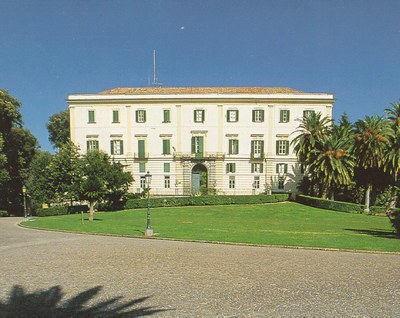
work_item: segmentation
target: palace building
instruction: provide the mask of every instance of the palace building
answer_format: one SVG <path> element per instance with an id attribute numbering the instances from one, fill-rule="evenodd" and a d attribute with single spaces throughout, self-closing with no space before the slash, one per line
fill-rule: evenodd
<path id="1" fill-rule="evenodd" d="M 256 194 L 264 192 L 295 192 L 299 181 L 302 177 L 302 169 L 298 163 L 291 144 L 300 120 L 310 112 L 319 112 L 324 116 L 332 117 L 333 95 L 329 93 L 306 93 L 290 88 L 268 87 L 187 87 L 183 88 L 150 87 L 146 88 L 118 88 L 94 94 L 70 94 L 67 100 L 70 112 L 71 139 L 79 148 L 82 153 L 99 149 L 109 154 L 113 160 L 122 164 L 135 177 L 130 192 L 142 192 L 145 186 L 145 175 L 148 170 L 152 175 L 151 193 L 156 196 L 193 195 L 207 193 L 219 195 L 226 194 Z"/>

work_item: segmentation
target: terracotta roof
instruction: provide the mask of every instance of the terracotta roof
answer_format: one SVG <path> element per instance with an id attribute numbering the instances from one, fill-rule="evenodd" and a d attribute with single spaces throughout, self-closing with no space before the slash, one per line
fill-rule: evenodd
<path id="1" fill-rule="evenodd" d="M 155 95 L 160 94 L 164 95 L 169 94 L 298 94 L 303 92 L 295 89 L 284 87 L 143 87 L 141 88 L 116 88 L 97 93 L 99 94 L 108 95 L 118 94 L 119 95 Z"/>

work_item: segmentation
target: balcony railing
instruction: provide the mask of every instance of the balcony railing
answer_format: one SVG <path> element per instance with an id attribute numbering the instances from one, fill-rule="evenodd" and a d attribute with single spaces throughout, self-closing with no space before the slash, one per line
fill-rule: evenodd
<path id="1" fill-rule="evenodd" d="M 215 152 L 210 152 L 194 153 L 190 153 L 174 152 L 173 156 L 174 156 L 175 159 L 224 159 L 225 157 L 225 153 Z"/>

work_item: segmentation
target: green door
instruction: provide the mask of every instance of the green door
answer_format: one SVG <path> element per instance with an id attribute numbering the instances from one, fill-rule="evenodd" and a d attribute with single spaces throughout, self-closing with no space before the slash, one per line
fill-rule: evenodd
<path id="1" fill-rule="evenodd" d="M 193 167 L 192 172 L 192 195 L 194 195 L 197 193 L 202 192 L 200 193 L 205 193 L 207 188 L 207 178 L 208 180 L 207 170 L 205 166 L 201 164 L 198 164 Z"/>

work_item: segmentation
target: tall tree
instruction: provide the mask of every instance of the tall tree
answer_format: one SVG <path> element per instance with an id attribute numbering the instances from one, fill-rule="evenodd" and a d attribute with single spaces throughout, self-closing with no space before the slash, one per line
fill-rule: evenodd
<path id="1" fill-rule="evenodd" d="M 7 157 L 4 153 L 3 151 L 4 143 L 2 135 L 0 133 L 0 190 L 5 183 L 7 181 L 11 178 L 10 177 L 7 164 Z"/>
<path id="2" fill-rule="evenodd" d="M 359 175 L 363 177 L 365 181 L 366 190 L 365 195 L 365 211 L 369 213 L 370 201 L 370 196 L 376 177 L 384 167 L 385 160 L 384 156 L 385 150 L 389 144 L 389 139 L 393 135 L 393 131 L 390 125 L 390 121 L 379 116 L 375 115 L 374 117 L 366 116 L 364 120 L 359 120 L 355 123 L 354 134 L 354 155 L 356 159 L 356 165 Z"/>
<path id="3" fill-rule="evenodd" d="M 70 123 L 69 108 L 60 112 L 49 117 L 49 120 L 46 126 L 49 133 L 49 140 L 52 144 L 54 148 L 60 149 L 62 146 L 70 141 Z"/>

